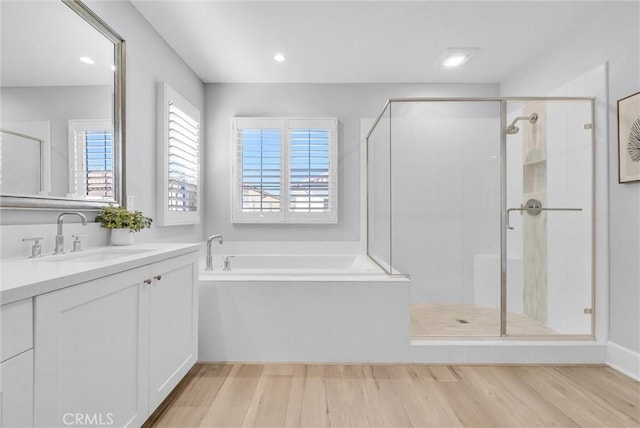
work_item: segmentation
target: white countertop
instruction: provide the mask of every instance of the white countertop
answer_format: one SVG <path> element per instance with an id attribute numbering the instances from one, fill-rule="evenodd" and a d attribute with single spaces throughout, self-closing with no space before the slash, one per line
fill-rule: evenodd
<path id="1" fill-rule="evenodd" d="M 27 258 L 0 260 L 0 303 L 4 304 L 16 301 L 113 274 L 177 256 L 198 251 L 202 243 L 148 243 L 121 247 L 105 247 L 90 249 L 76 253 L 69 253 L 62 255 L 50 255 L 33 259 Z M 102 261 L 93 261 L 91 257 L 105 251 L 129 251 L 133 253 Z M 67 257 L 70 262 L 63 262 Z"/>

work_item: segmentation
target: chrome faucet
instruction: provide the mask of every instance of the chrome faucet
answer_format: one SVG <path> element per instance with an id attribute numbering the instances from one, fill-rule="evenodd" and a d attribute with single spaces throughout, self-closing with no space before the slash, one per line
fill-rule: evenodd
<path id="1" fill-rule="evenodd" d="M 55 245 L 54 254 L 60 254 L 64 253 L 64 246 L 63 225 L 63 221 L 65 216 L 73 215 L 81 217 L 82 225 L 87 227 L 87 219 L 85 215 L 79 212 L 65 212 L 60 214 L 57 221 L 57 234 L 55 240 Z"/>
<path id="2" fill-rule="evenodd" d="M 207 239 L 207 243 L 206 264 L 206 271 L 210 271 L 213 270 L 212 262 L 211 245 L 213 240 L 217 240 L 219 244 L 223 244 L 223 239 L 222 235 L 217 234 L 211 236 Z"/>

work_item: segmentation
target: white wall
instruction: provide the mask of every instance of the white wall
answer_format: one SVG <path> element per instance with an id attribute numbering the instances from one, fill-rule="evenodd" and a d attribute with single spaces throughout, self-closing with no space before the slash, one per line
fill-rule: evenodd
<path id="1" fill-rule="evenodd" d="M 127 53 L 126 76 L 126 144 L 127 194 L 135 196 L 134 208 L 142 211 L 151 218 L 156 218 L 156 86 L 158 81 L 165 81 L 204 113 L 204 84 L 128 1 L 113 1 L 87 0 L 86 4 L 90 8 L 125 39 Z M 202 240 L 202 224 L 193 226 L 157 227 L 138 233 L 135 239 L 139 242 L 156 240 L 189 242 Z M 54 223 L 59 211 L 39 211 L 30 212 L 20 211 L 3 211 L 2 216 L 2 224 L 19 224 Z"/>
<path id="2" fill-rule="evenodd" d="M 502 83 L 502 94 L 515 96 L 546 94 L 603 63 L 608 63 L 608 99 L 598 100 L 606 105 L 608 113 L 608 124 L 596 123 L 596 127 L 608 126 L 608 166 L 609 264 L 609 340 L 637 353 L 640 349 L 640 183 L 618 185 L 616 109 L 616 100 L 640 90 L 640 29 L 638 22 L 640 5 L 636 2 L 608 2 L 607 14 L 603 14 L 571 33 L 551 46 L 528 65 Z M 608 244 L 601 239 L 595 245 L 601 247 Z M 604 213 L 596 211 L 596 215 L 602 218 Z"/>
<path id="3" fill-rule="evenodd" d="M 205 234 L 222 233 L 227 240 L 240 241 L 280 240 L 289 241 L 360 241 L 360 119 L 377 117 L 387 99 L 392 97 L 447 96 L 495 96 L 498 90 L 496 85 L 428 84 L 206 84 L 206 103 L 207 149 L 205 163 L 205 190 L 206 211 Z M 230 223 L 231 141 L 231 118 L 235 116 L 324 116 L 337 117 L 339 121 L 339 204 L 338 225 L 268 225 L 234 224 Z"/>

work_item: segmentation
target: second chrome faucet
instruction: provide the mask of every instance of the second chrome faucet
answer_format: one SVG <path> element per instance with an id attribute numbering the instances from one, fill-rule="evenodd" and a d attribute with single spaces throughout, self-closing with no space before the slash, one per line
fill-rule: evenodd
<path id="1" fill-rule="evenodd" d="M 76 216 L 80 217 L 83 226 L 87 226 L 87 219 L 85 215 L 79 212 L 64 212 L 58 216 L 57 225 L 57 234 L 55 239 L 55 243 L 54 254 L 60 254 L 64 253 L 64 246 L 63 225 L 63 221 L 66 216 Z"/>

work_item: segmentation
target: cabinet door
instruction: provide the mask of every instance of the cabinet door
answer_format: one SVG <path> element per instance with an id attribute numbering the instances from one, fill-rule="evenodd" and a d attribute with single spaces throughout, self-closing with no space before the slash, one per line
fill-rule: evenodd
<path id="1" fill-rule="evenodd" d="M 4 361 L 32 348 L 33 348 L 33 300 L 28 298 L 0 306 L 0 361 Z"/>
<path id="2" fill-rule="evenodd" d="M 2 381 L 1 409 L 0 418 L 2 427 L 29 427 L 33 426 L 33 350 L 29 350 L 12 358 L 5 361 L 0 364 L 0 374 Z"/>
<path id="3" fill-rule="evenodd" d="M 146 420 L 148 408 L 146 381 L 148 375 L 146 362 L 147 355 L 148 286 L 142 283 L 149 275 L 148 268 L 144 267 L 112 275 L 36 297 L 35 310 L 35 426 L 93 425 L 139 426 Z"/>
<path id="4" fill-rule="evenodd" d="M 197 358 L 197 320 L 196 299 L 197 259 L 195 253 L 151 265 L 151 271 L 154 281 L 149 288 L 150 297 L 149 338 L 149 401 L 150 411 L 154 410 L 186 374 L 195 363 Z"/>

